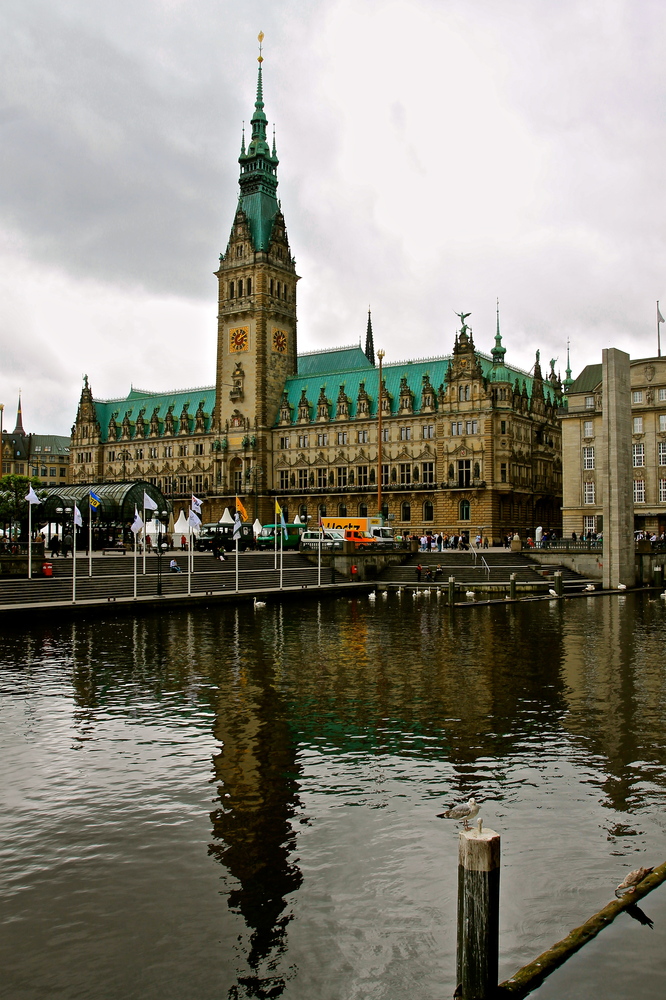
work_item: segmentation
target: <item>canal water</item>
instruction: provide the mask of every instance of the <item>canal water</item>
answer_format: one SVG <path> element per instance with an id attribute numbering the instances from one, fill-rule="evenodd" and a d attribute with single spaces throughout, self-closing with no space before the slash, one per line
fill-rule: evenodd
<path id="1" fill-rule="evenodd" d="M 666 601 L 631 595 L 472 608 L 452 613 L 432 598 L 393 595 L 373 602 L 362 594 L 323 601 L 178 611 L 165 615 L 5 623 L 0 647 L 0 997 L 12 1000 L 214 1000 L 279 997 L 289 1000 L 444 1000 L 455 988 L 456 825 L 436 817 L 446 804 L 477 797 L 485 824 L 502 834 L 500 974 L 504 979 L 606 904 L 629 869 L 666 861 Z M 533 994 L 540 998 L 661 999 L 666 971 L 666 885 L 642 902 L 653 929 L 623 914 Z"/>

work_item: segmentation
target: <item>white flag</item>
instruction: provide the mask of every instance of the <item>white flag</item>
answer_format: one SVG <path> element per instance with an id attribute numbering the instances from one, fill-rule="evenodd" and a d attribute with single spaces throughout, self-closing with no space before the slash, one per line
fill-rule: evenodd
<path id="1" fill-rule="evenodd" d="M 41 503 L 41 501 L 36 494 L 31 484 L 28 494 L 24 498 L 32 505 Z"/>
<path id="2" fill-rule="evenodd" d="M 144 510 L 158 510 L 158 505 L 144 490 L 143 501 L 143 506 Z"/>
<path id="3" fill-rule="evenodd" d="M 74 516 L 73 514 L 74 525 L 77 526 L 82 527 L 83 525 L 81 513 L 77 505 L 75 503 L 74 508 Z"/>
<path id="4" fill-rule="evenodd" d="M 201 520 L 197 514 L 194 510 L 190 510 L 188 517 L 188 524 L 196 530 L 201 526 Z"/>
<path id="5" fill-rule="evenodd" d="M 131 530 L 136 536 L 143 527 L 143 521 L 138 512 L 138 511 L 135 505 L 135 517 L 133 522 L 131 526 Z"/>
<path id="6" fill-rule="evenodd" d="M 201 512 L 202 501 L 197 498 L 192 494 L 191 501 L 191 506 L 192 510 L 198 514 L 202 513 Z"/>
<path id="7" fill-rule="evenodd" d="M 241 524 L 240 515 L 238 510 L 235 515 L 233 529 L 233 541 L 241 539 Z"/>

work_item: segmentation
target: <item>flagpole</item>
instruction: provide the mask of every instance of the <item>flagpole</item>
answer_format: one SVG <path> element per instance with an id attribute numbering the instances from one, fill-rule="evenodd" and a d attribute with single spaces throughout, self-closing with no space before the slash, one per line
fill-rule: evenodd
<path id="1" fill-rule="evenodd" d="M 660 333 L 660 325 L 664 320 L 660 312 L 659 304 L 659 300 L 657 300 L 657 332 L 658 352 L 657 356 L 661 358 Z"/>
<path id="2" fill-rule="evenodd" d="M 283 530 L 281 530 L 280 535 L 280 571 L 279 586 L 281 590 L 283 587 Z"/>
<path id="3" fill-rule="evenodd" d="M 134 548 L 133 571 L 133 597 L 135 601 L 137 598 L 137 543 L 138 531 L 134 531 Z"/>
<path id="4" fill-rule="evenodd" d="M 277 561 L 277 510 L 274 513 L 274 519 L 275 523 L 274 528 L 274 570 L 277 570 L 278 566 Z"/>
<path id="5" fill-rule="evenodd" d="M 188 564 L 188 587 L 187 592 L 189 597 L 191 594 L 191 547 L 190 542 L 192 526 L 188 516 L 188 533 L 187 538 L 188 550 L 187 554 Z M 193 509 L 190 506 L 190 515 Z"/>
<path id="6" fill-rule="evenodd" d="M 142 570 L 142 574 L 145 575 L 146 573 L 146 517 L 145 494 L 145 489 L 144 491 L 143 514 L 143 551 Z"/>
<path id="7" fill-rule="evenodd" d="M 31 514 L 32 508 L 32 503 L 29 502 L 28 506 L 29 508 L 29 528 L 28 551 L 28 579 L 32 579 L 32 518 Z M 2 448 L 2 442 L 0 442 L 0 452 Z"/>
<path id="8" fill-rule="evenodd" d="M 89 505 L 88 509 L 89 521 L 89 529 L 88 552 L 89 573 L 89 577 L 92 577 L 92 517 L 93 509 L 90 502 L 91 498 L 89 492 Z"/>
<path id="9" fill-rule="evenodd" d="M 318 547 L 318 587 L 321 587 L 321 567 L 322 545 L 322 527 L 320 522 L 319 528 Z"/>
<path id="10" fill-rule="evenodd" d="M 236 592 L 240 591 L 239 590 L 239 539 L 240 538 L 236 537 L 235 542 L 235 584 Z"/>
<path id="11" fill-rule="evenodd" d="M 76 546 L 77 538 L 76 531 L 77 527 L 76 522 L 76 509 L 77 511 L 76 503 L 74 503 L 73 512 L 72 510 L 73 523 L 72 527 L 73 531 L 73 545 L 72 556 L 73 560 L 72 579 L 72 603 L 76 604 Z"/>

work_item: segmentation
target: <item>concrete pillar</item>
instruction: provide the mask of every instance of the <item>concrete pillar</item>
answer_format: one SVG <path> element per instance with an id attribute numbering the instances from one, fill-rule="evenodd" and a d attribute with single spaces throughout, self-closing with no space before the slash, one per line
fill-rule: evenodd
<path id="1" fill-rule="evenodd" d="M 633 530 L 632 428 L 630 382 L 630 359 L 628 354 L 617 349 L 605 349 L 602 353 L 603 372 L 602 379 L 602 440 L 600 449 L 597 487 L 603 490 L 603 588 L 616 588 L 619 582 L 630 587 L 635 584 L 635 564 Z"/>

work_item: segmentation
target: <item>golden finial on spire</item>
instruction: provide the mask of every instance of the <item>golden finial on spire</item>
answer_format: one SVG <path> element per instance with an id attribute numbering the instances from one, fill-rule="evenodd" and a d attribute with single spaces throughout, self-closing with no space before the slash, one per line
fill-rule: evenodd
<path id="1" fill-rule="evenodd" d="M 259 47 L 259 52 L 258 61 L 260 64 L 263 62 L 262 49 L 262 45 L 264 38 L 264 34 L 261 30 L 258 35 Z"/>

